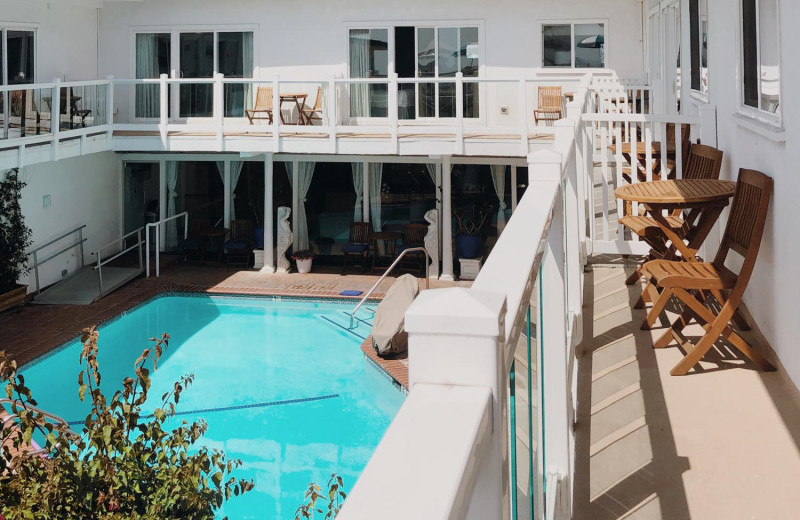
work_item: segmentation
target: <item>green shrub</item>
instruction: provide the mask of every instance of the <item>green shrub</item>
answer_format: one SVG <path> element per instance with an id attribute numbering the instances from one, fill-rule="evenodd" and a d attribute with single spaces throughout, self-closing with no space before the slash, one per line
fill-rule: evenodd
<path id="1" fill-rule="evenodd" d="M 5 382 L 5 395 L 14 401 L 11 412 L 18 415 L 17 428 L 4 428 L 0 434 L 0 512 L 7 520 L 124 519 L 204 520 L 214 518 L 214 513 L 227 499 L 253 489 L 253 481 L 237 480 L 232 474 L 242 462 L 228 459 L 223 451 L 203 448 L 192 449 L 205 433 L 208 425 L 203 421 L 170 423 L 182 393 L 193 381 L 193 375 L 184 376 L 168 393 L 161 396 L 162 406 L 155 409 L 152 415 L 143 415 L 142 410 L 150 389 L 150 362 L 154 371 L 162 354 L 168 346 L 169 335 L 153 340 L 153 346 L 145 350 L 135 363 L 135 376 L 124 379 L 121 389 L 108 398 L 99 389 L 101 377 L 97 361 L 98 333 L 94 328 L 88 328 L 82 334 L 81 370 L 78 377 L 79 395 L 82 401 L 88 397 L 92 406 L 79 434 L 72 432 L 66 424 L 55 424 L 30 407 L 37 405 L 12 359 L 0 350 L 0 381 Z M 44 457 L 21 453 L 37 431 L 44 437 Z"/>
<path id="2" fill-rule="evenodd" d="M 27 250 L 31 244 L 31 231 L 26 227 L 21 207 L 19 202 L 22 190 L 26 184 L 19 180 L 19 169 L 13 169 L 6 174 L 5 179 L 0 178 L 0 295 L 15 288 L 19 278 L 26 273 L 27 257 Z"/>

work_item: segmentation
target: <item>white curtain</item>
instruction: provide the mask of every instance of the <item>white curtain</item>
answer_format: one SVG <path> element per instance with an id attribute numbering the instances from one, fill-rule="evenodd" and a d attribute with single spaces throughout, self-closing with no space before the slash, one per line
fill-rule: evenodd
<path id="1" fill-rule="evenodd" d="M 166 168 L 167 205 L 167 218 L 176 215 L 176 204 L 175 200 L 177 196 L 176 188 L 178 179 L 179 165 L 181 163 L 174 161 L 166 161 Z M 167 222 L 166 237 L 166 245 L 167 249 L 174 248 L 178 246 L 177 219 L 174 219 Z"/>
<path id="2" fill-rule="evenodd" d="M 313 177 L 315 166 L 315 162 L 298 162 L 298 183 L 297 190 L 299 201 L 297 212 L 298 229 L 294 231 L 297 235 L 298 248 L 301 250 L 309 249 L 309 245 L 308 228 L 305 207 L 306 197 L 308 191 Z M 290 184 L 293 184 L 293 173 L 292 171 L 293 163 L 287 161 L 286 166 Z"/>
<path id="3" fill-rule="evenodd" d="M 377 232 L 382 230 L 381 212 L 382 182 L 382 163 L 369 163 L 369 182 L 370 204 L 370 219 L 372 223 L 373 230 Z"/>
<path id="4" fill-rule="evenodd" d="M 491 165 L 491 173 L 494 186 L 499 203 L 499 207 L 497 215 L 497 229 L 498 237 L 502 232 L 506 224 L 505 215 L 506 206 L 505 199 L 505 189 L 506 169 L 506 165 Z"/>
<path id="5" fill-rule="evenodd" d="M 158 55 L 158 34 L 136 34 L 136 79 L 159 78 Z M 152 85 L 137 85 L 135 89 L 135 115 L 139 118 L 159 118 L 160 102 L 159 85 Z"/>
<path id="6" fill-rule="evenodd" d="M 230 220 L 236 220 L 235 203 L 235 190 L 239 180 L 244 163 L 241 161 L 231 161 L 230 198 Z M 216 161 L 219 174 L 224 186 L 225 179 L 224 178 L 224 161 Z"/>
<path id="7" fill-rule="evenodd" d="M 426 163 L 427 170 L 432 181 L 436 187 L 438 192 L 438 187 L 436 176 L 437 165 L 434 163 L 428 163 L 427 165 Z M 437 199 L 438 197 L 438 193 L 437 194 Z"/>
<path id="8" fill-rule="evenodd" d="M 351 163 L 353 184 L 354 189 L 356 196 L 356 200 L 354 206 L 354 211 L 353 222 L 359 222 L 363 221 L 363 163 Z"/>
<path id="9" fill-rule="evenodd" d="M 369 57 L 370 41 L 370 33 L 369 29 L 354 29 L 350 31 L 350 76 L 353 78 L 368 78 L 370 63 Z M 350 84 L 350 114 L 354 117 L 367 117 L 370 115 L 369 104 L 369 84 L 364 83 L 360 84 Z"/>

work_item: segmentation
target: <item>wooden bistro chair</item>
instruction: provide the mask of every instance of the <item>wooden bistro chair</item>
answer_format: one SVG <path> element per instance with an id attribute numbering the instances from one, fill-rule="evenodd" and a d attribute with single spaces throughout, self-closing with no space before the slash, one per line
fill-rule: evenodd
<path id="1" fill-rule="evenodd" d="M 350 265 L 360 265 L 362 269 L 367 267 L 367 259 L 370 247 L 370 239 L 371 225 L 367 222 L 352 222 L 350 226 L 349 238 L 348 243 L 344 244 L 341 249 L 344 256 L 343 263 L 342 274 L 346 268 L 349 260 L 356 260 Z"/>
<path id="2" fill-rule="evenodd" d="M 252 220 L 233 220 L 231 223 L 231 228 L 230 238 L 224 242 L 223 247 L 227 252 L 226 262 L 226 266 L 233 264 L 245 267 L 249 266 L 253 249 L 252 245 L 254 230 Z"/>
<path id="3" fill-rule="evenodd" d="M 661 180 L 665 178 L 671 179 L 675 179 L 677 175 L 676 162 L 673 157 L 668 157 L 666 166 L 667 168 L 666 174 L 662 171 L 661 154 L 653 152 L 652 155 L 653 180 Z M 685 173 L 690 152 L 692 147 L 691 140 L 691 132 L 689 124 L 681 124 L 681 140 L 682 162 Z M 636 166 L 638 182 L 647 182 L 647 174 L 645 168 L 642 164 L 644 160 L 641 155 L 636 155 L 632 154 L 630 159 L 632 166 Z M 676 143 L 676 127 L 674 123 L 666 123 L 665 128 L 666 137 L 665 141 L 668 145 Z M 631 179 L 632 167 L 624 166 L 622 169 L 622 176 L 627 183 L 632 183 Z M 638 140 L 639 143 L 644 142 L 637 130 Z M 625 128 L 623 125 L 623 133 Z M 686 175 L 684 172 L 684 179 Z"/>
<path id="4" fill-rule="evenodd" d="M 305 125 L 313 125 L 315 120 L 322 122 L 323 106 L 322 87 L 318 87 L 314 105 L 311 107 L 304 105 L 301 111 L 301 119 Z"/>
<path id="5" fill-rule="evenodd" d="M 548 87 L 539 86 L 538 89 L 538 108 L 534 110 L 534 118 L 537 125 L 541 121 L 552 124 L 553 122 L 562 118 L 562 89 L 560 86 Z"/>
<path id="6" fill-rule="evenodd" d="M 416 223 L 410 223 L 405 226 L 403 236 L 403 243 L 397 252 L 400 254 L 407 249 L 425 247 L 424 239 L 428 229 L 428 225 Z M 424 274 L 427 260 L 424 252 L 411 252 L 404 257 L 400 264 L 400 270 L 418 271 L 422 277 Z"/>
<path id="7" fill-rule="evenodd" d="M 652 326 L 673 295 L 679 298 L 684 306 L 683 312 L 666 333 L 654 344 L 655 348 L 667 347 L 674 339 L 685 349 L 686 355 L 671 371 L 671 375 L 684 375 L 701 360 L 721 336 L 745 355 L 761 370 L 771 371 L 776 369 L 732 329 L 729 323 L 738 309 L 754 268 L 761 242 L 773 187 L 773 180 L 761 172 L 741 169 L 726 228 L 716 258 L 710 263 L 657 260 L 647 262 L 643 267 L 644 274 L 662 291 L 648 315 L 643 328 Z M 693 317 L 702 326 L 706 333 L 695 346 L 680 333 Z M 737 274 L 725 266 L 725 262 L 732 249 L 744 258 L 741 268 Z"/>
<path id="8" fill-rule="evenodd" d="M 629 207 L 625 216 L 619 219 L 619 223 L 646 242 L 652 248 L 648 260 L 663 258 L 667 255 L 669 250 L 666 237 L 660 227 L 652 217 L 644 215 L 632 215 Z M 718 179 L 722 164 L 723 152 L 711 146 L 696 144 L 691 146 L 691 150 L 688 156 L 683 175 L 683 179 Z M 667 217 L 667 221 L 678 236 L 685 237 L 700 211 L 689 213 L 684 220 L 682 210 L 677 210 Z M 635 283 L 641 276 L 641 268 L 628 279 L 628 285 Z"/>
<path id="9" fill-rule="evenodd" d="M 267 120 L 269 124 L 273 124 L 273 87 L 258 87 L 254 108 L 245 110 L 245 114 L 252 126 L 254 120 Z M 267 117 L 259 117 L 259 114 L 266 114 Z"/>
<path id="10" fill-rule="evenodd" d="M 202 261 L 204 255 L 207 237 L 203 237 L 201 234 L 211 229 L 210 219 L 190 219 L 188 225 L 188 233 L 186 238 L 181 241 L 180 246 L 184 253 L 184 263 L 190 260 Z"/>

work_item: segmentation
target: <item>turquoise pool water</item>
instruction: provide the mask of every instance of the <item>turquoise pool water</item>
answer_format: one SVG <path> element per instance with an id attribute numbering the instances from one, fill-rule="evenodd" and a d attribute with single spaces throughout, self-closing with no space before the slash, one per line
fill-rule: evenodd
<path id="1" fill-rule="evenodd" d="M 221 513 L 232 519 L 291 520 L 309 482 L 326 483 L 331 473 L 341 474 L 350 490 L 402 403 L 405 396 L 362 356 L 359 339 L 324 320 L 323 316 L 341 320 L 342 311 L 351 309 L 352 304 L 252 298 L 183 296 L 166 296 L 152 300 L 100 328 L 98 357 L 105 391 L 116 389 L 124 377 L 132 374 L 133 363 L 152 338 L 168 331 L 171 337 L 169 348 L 152 378 L 151 400 L 157 400 L 182 375 L 193 372 L 196 382 L 182 394 L 178 412 L 193 412 L 172 421 L 206 419 L 209 429 L 200 443 L 225 450 L 229 457 L 242 459 L 244 464 L 237 476 L 255 479 L 255 489 L 243 497 L 234 497 Z M 50 356 L 24 367 L 25 378 L 40 406 L 70 421 L 82 421 L 89 407 L 78 400 L 77 378 L 80 343 L 76 340 Z"/>

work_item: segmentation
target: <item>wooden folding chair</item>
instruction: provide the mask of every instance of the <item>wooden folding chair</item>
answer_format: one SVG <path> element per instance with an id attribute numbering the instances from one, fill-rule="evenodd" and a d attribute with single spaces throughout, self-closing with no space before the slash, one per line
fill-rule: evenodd
<path id="1" fill-rule="evenodd" d="M 657 260 L 645 263 L 642 270 L 661 291 L 645 322 L 645 326 L 651 327 L 673 295 L 678 297 L 684 305 L 683 312 L 666 333 L 654 344 L 655 349 L 668 346 L 674 338 L 684 349 L 687 355 L 671 370 L 671 375 L 683 375 L 696 365 L 713 346 L 720 336 L 748 357 L 759 369 L 767 371 L 776 369 L 732 329 L 729 323 L 738 309 L 754 268 L 761 242 L 773 187 L 772 179 L 761 172 L 742 169 L 739 173 L 739 177 L 725 232 L 717 254 L 713 262 L 709 263 Z M 707 332 L 695 346 L 680 333 L 693 317 Z M 732 249 L 745 259 L 738 274 L 726 268 L 725 261 Z M 717 312 L 713 299 L 720 308 Z"/>
<path id="2" fill-rule="evenodd" d="M 666 166 L 667 168 L 666 177 L 661 162 L 661 154 L 654 151 L 652 155 L 653 180 L 671 179 L 675 179 L 677 174 L 676 166 L 676 161 L 673 157 L 668 157 Z M 634 166 L 637 171 L 637 179 L 641 182 L 647 182 L 647 173 L 644 167 L 641 163 L 643 159 L 640 155 L 631 154 L 631 166 L 623 166 L 622 171 L 623 179 L 628 183 L 632 183 L 631 176 Z M 682 162 L 685 171 L 691 147 L 691 129 L 689 124 L 681 124 L 681 142 Z M 667 123 L 665 126 L 665 142 L 674 146 L 676 142 L 676 127 L 674 123 Z M 642 138 L 637 129 L 637 139 L 641 144 Z M 622 129 L 624 134 L 625 129 L 624 125 Z"/>
<path id="3" fill-rule="evenodd" d="M 231 231 L 230 235 L 230 239 L 224 242 L 223 247 L 227 252 L 226 266 L 233 264 L 241 265 L 245 267 L 249 266 L 252 253 L 252 248 L 254 233 L 253 222 L 250 220 L 232 220 L 230 227 Z"/>
<path id="4" fill-rule="evenodd" d="M 538 108 L 534 110 L 534 118 L 537 125 L 541 121 L 547 122 L 551 123 L 562 118 L 562 89 L 560 86 L 548 87 L 539 86 L 538 89 Z"/>
<path id="5" fill-rule="evenodd" d="M 311 107 L 304 105 L 301 111 L 301 119 L 305 125 L 313 125 L 315 121 L 322 121 L 323 106 L 322 87 L 318 87 L 317 93 L 313 107 Z"/>
<path id="6" fill-rule="evenodd" d="M 410 223 L 405 226 L 403 236 L 403 243 L 397 252 L 400 254 L 407 249 L 416 248 L 425 246 L 424 240 L 428 230 L 427 224 Z M 416 271 L 423 275 L 425 270 L 427 259 L 424 252 L 411 252 L 406 255 L 401 262 L 400 266 L 400 270 Z"/>
<path id="7" fill-rule="evenodd" d="M 371 227 L 368 222 L 352 222 L 350 228 L 348 243 L 344 244 L 341 249 L 344 256 L 343 263 L 342 274 L 347 267 L 349 259 L 356 259 L 353 265 L 357 264 L 362 266 L 362 268 L 366 268 L 370 245 L 370 237 Z"/>
<path id="8" fill-rule="evenodd" d="M 245 110 L 245 114 L 252 126 L 254 120 L 267 120 L 269 125 L 273 123 L 273 87 L 258 87 L 254 108 Z M 267 114 L 267 117 L 257 117 L 258 114 Z"/>

